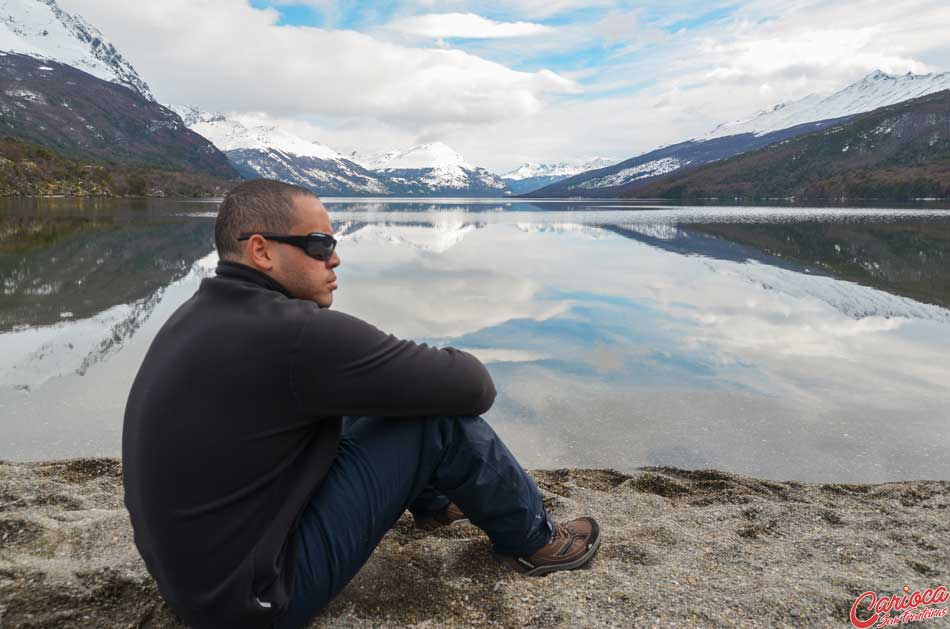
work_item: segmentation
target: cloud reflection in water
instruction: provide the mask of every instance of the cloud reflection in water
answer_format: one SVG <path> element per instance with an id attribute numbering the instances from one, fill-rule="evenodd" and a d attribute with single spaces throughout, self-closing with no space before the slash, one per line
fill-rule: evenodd
<path id="1" fill-rule="evenodd" d="M 950 403 L 950 313 L 946 308 L 836 278 L 828 269 L 810 268 L 701 231 L 699 226 L 669 223 L 661 214 L 600 213 L 522 212 L 331 212 L 341 239 L 340 287 L 334 306 L 399 336 L 467 349 L 488 363 L 500 395 L 487 417 L 528 467 L 587 465 L 627 469 L 650 464 L 714 467 L 779 479 L 862 481 L 950 477 L 948 414 Z M 196 289 L 200 274 L 192 273 L 165 287 L 148 321 L 81 376 L 62 372 L 55 361 L 30 364 L 41 377 L 30 393 L 0 386 L 0 405 L 14 446 L 2 458 L 40 458 L 85 454 L 115 454 L 127 386 L 159 324 Z M 55 324 L 56 336 L 87 335 L 95 318 Z M 0 333 L 0 348 L 12 349 L 15 336 Z M 7 364 L 3 382 L 10 386 L 16 378 Z"/>

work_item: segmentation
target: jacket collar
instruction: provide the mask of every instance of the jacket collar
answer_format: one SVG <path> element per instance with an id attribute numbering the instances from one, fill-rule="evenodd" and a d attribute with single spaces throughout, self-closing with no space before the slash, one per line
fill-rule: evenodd
<path id="1" fill-rule="evenodd" d="M 248 281 L 270 290 L 277 291 L 292 299 L 292 295 L 278 282 L 262 272 L 240 263 L 226 260 L 221 260 L 214 271 L 219 277 L 237 279 Z"/>

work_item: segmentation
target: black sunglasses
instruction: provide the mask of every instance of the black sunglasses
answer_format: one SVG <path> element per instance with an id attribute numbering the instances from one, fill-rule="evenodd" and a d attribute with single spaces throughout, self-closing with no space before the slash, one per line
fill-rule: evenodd
<path id="1" fill-rule="evenodd" d="M 259 235 L 266 239 L 293 245 L 304 250 L 307 255 L 313 258 L 325 261 L 330 259 L 338 241 L 330 235 L 317 232 L 305 235 L 285 235 L 262 232 L 260 233 L 243 233 L 238 237 L 238 241 L 247 240 L 254 235 Z"/>

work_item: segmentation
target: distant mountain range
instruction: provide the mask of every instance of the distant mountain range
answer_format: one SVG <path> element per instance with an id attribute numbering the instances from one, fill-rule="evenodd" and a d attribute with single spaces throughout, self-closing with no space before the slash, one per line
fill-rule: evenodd
<path id="1" fill-rule="evenodd" d="M 440 195 L 479 196 L 503 196 L 511 193 L 506 184 L 496 175 L 483 168 L 467 163 L 459 153 L 442 142 L 434 142 L 366 157 L 354 157 L 383 180 L 390 191 L 397 195 L 425 196 Z"/>
<path id="2" fill-rule="evenodd" d="M 526 194 L 532 198 L 597 197 L 604 198 L 613 198 L 621 196 L 671 174 L 682 168 L 697 166 L 753 150 L 831 125 L 834 120 L 805 124 L 762 135 L 747 133 L 704 140 L 690 140 L 657 149 L 608 167 L 585 172 L 565 179 Z"/>
<path id="3" fill-rule="evenodd" d="M 320 194 L 348 196 L 505 196 L 517 193 L 538 198 L 565 197 L 694 196 L 698 194 L 813 194 L 819 189 L 845 195 L 860 189 L 833 164 L 857 164 L 851 155 L 824 156 L 819 160 L 825 170 L 791 182 L 787 175 L 795 169 L 756 171 L 760 177 L 776 176 L 774 185 L 749 186 L 732 177 L 714 183 L 712 173 L 727 174 L 708 165 L 830 129 L 850 129 L 839 125 L 864 113 L 950 89 L 950 73 L 896 76 L 877 71 L 829 96 L 811 95 L 737 121 L 721 124 L 706 135 L 646 152 L 618 163 L 603 157 L 584 162 L 526 163 L 501 177 L 470 163 L 448 145 L 436 142 L 371 154 L 342 154 L 323 144 L 295 134 L 261 115 L 207 113 L 192 107 L 167 108 L 157 102 L 144 79 L 102 34 L 80 17 L 63 11 L 54 0 L 0 0 L 0 134 L 30 143 L 33 147 L 7 143 L 21 157 L 42 146 L 54 150 L 65 159 L 43 158 L 48 166 L 41 177 L 32 175 L 29 164 L 18 164 L 0 182 L 9 193 L 35 194 L 37 190 L 145 190 L 149 193 L 219 190 L 226 180 L 267 176 L 302 185 Z M 899 164 L 876 148 L 865 150 L 865 171 L 886 167 L 891 178 L 918 177 L 916 190 L 936 194 L 944 188 L 926 183 L 939 173 L 940 140 L 936 140 L 913 159 Z M 121 185 L 111 185 L 112 170 L 99 171 L 94 186 L 74 174 L 62 180 L 56 173 L 122 163 Z M 138 166 L 168 170 L 173 175 L 158 175 L 162 185 L 142 184 Z M 883 186 L 889 196 L 911 189 Z M 824 176 L 832 171 L 844 179 L 834 184 Z M 662 183 L 675 181 L 683 185 L 675 189 Z M 881 179 L 870 172 L 864 178 Z M 940 107 L 939 99 L 928 106 Z"/>
<path id="4" fill-rule="evenodd" d="M 682 199 L 754 200 L 784 198 L 807 199 L 871 199 L 899 201 L 926 198 L 950 198 L 950 89 L 850 117 L 826 128 L 694 169 L 685 169 L 671 176 L 628 192 L 628 196 Z"/>
<path id="5" fill-rule="evenodd" d="M 245 178 L 274 178 L 300 185 L 324 194 L 387 195 L 387 188 L 376 176 L 355 162 L 342 156 L 332 149 L 320 143 L 305 140 L 277 127 L 271 122 L 257 116 L 250 115 L 229 117 L 222 114 L 204 112 L 191 106 L 175 106 L 175 110 L 190 129 L 210 140 L 225 153 L 238 172 Z"/>
<path id="6" fill-rule="evenodd" d="M 826 128 L 859 113 L 950 88 L 950 73 L 919 75 L 909 74 L 897 76 L 875 71 L 860 80 L 831 95 L 823 97 L 813 95 L 791 103 L 783 104 L 742 121 L 719 125 L 707 136 L 659 148 L 623 161 L 612 166 L 582 173 L 532 192 L 528 196 L 541 198 L 562 197 L 612 197 L 629 196 L 657 181 L 670 177 L 680 169 L 697 167 Z"/>
<path id="7" fill-rule="evenodd" d="M 248 178 L 261 177 L 276 178 L 306 187 L 320 194 L 367 196 L 499 196 L 511 193 L 502 180 L 486 170 L 466 163 L 461 155 L 443 143 L 431 143 L 374 155 L 343 155 L 323 144 L 302 138 L 261 117 L 252 115 L 232 115 L 204 112 L 192 106 L 175 106 L 176 110 L 189 128 L 209 139 L 226 154 L 241 175 Z"/>
<path id="8" fill-rule="evenodd" d="M 514 194 L 523 194 L 587 171 L 608 167 L 619 160 L 609 158 L 597 157 L 587 161 L 571 162 L 543 163 L 527 162 L 515 169 L 500 176 Z"/>
<path id="9" fill-rule="evenodd" d="M 950 72 L 917 75 L 912 73 L 901 75 L 891 75 L 876 69 L 860 80 L 831 95 L 825 96 L 813 94 L 796 101 L 781 104 L 746 119 L 718 125 L 706 138 L 720 137 L 745 133 L 763 134 L 800 125 L 806 123 L 855 115 L 950 88 Z"/>

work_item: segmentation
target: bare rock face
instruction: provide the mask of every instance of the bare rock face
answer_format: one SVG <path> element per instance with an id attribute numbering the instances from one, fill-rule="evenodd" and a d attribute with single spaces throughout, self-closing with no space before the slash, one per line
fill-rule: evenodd
<path id="1" fill-rule="evenodd" d="M 865 485 L 817 484 L 766 481 L 712 470 L 688 471 L 670 468 L 643 468 L 632 476 L 609 470 L 570 469 L 534 472 L 553 516 L 560 519 L 591 513 L 601 522 L 604 539 L 599 555 L 584 569 L 524 579 L 492 560 L 489 540 L 474 526 L 460 525 L 427 532 L 415 531 L 408 515 L 398 522 L 351 584 L 314 622 L 314 627 L 442 626 L 564 626 L 845 627 L 854 601 L 863 591 L 900 594 L 905 584 L 912 590 L 950 586 L 950 481 L 926 481 Z M 66 628 L 183 627 L 163 602 L 136 551 L 122 497 L 120 463 L 110 459 L 83 459 L 31 464 L 0 463 L 0 627 Z M 949 615 L 928 624 L 937 628 Z"/>

